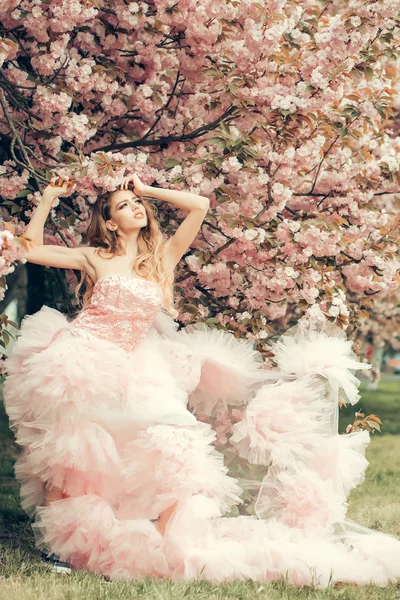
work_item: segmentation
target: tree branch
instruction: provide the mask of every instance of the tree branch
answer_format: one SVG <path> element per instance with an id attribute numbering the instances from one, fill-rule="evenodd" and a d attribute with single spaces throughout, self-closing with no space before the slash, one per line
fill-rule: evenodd
<path id="1" fill-rule="evenodd" d="M 129 142 L 113 144 L 105 146 L 99 147 L 91 151 L 91 153 L 102 151 L 123 150 L 121 149 L 132 148 L 143 146 L 150 146 L 167 145 L 174 142 L 181 142 L 194 139 L 206 132 L 215 129 L 223 119 L 230 115 L 236 110 L 237 106 L 231 106 L 219 117 L 215 120 L 207 125 L 202 126 L 188 134 L 177 136 L 168 136 L 150 140 L 143 137 L 138 140 L 134 140 Z"/>

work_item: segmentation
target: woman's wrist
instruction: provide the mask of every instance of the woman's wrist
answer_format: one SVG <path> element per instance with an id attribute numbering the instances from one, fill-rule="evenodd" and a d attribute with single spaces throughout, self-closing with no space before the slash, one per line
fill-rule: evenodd
<path id="1" fill-rule="evenodd" d="M 139 195 L 154 197 L 153 195 L 155 188 L 150 185 L 145 185 L 143 189 L 143 193 L 142 193 Z"/>
<path id="2" fill-rule="evenodd" d="M 58 200 L 59 196 L 58 196 L 43 194 L 41 200 L 40 199 L 40 204 L 50 211 L 55 205 L 56 207 L 55 201 Z"/>
<path id="3" fill-rule="evenodd" d="M 52 205 L 53 202 L 56 197 L 58 197 L 59 196 L 55 196 L 50 193 L 43 192 L 41 199 L 41 203 L 46 203 Z"/>
<path id="4" fill-rule="evenodd" d="M 165 201 L 170 203 L 181 209 L 188 211 L 197 210 L 208 210 L 210 202 L 208 198 L 195 193 L 185 191 L 154 186 L 144 186 L 143 190 L 143 194 L 154 198 L 161 201 Z"/>

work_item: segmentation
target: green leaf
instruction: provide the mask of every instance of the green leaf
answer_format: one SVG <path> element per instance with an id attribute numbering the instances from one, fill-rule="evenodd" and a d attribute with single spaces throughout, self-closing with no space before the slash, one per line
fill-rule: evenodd
<path id="1" fill-rule="evenodd" d="M 367 419 L 368 420 L 366 420 L 368 424 L 371 428 L 371 429 L 375 429 L 379 431 L 381 431 L 379 424 Z"/>
<path id="2" fill-rule="evenodd" d="M 189 304 L 190 305 L 185 305 L 183 309 L 184 309 L 184 311 L 189 313 L 192 314 L 198 314 L 198 310 L 197 307 Z"/>
<path id="3" fill-rule="evenodd" d="M 214 76 L 218 75 L 219 77 L 219 73 L 218 70 L 214 67 L 212 67 L 204 71 L 203 72 L 207 75 Z"/>
<path id="4" fill-rule="evenodd" d="M 200 303 L 200 304 L 206 307 L 208 307 L 209 302 L 208 298 L 204 297 L 206 296 L 202 296 L 198 299 Z"/>
<path id="5" fill-rule="evenodd" d="M 234 94 L 238 92 L 241 88 L 239 86 L 231 84 L 230 86 L 229 84 L 229 88 L 230 92 Z"/>
<path id="6" fill-rule="evenodd" d="M 104 160 L 100 157 L 96 155 L 95 155 L 90 158 L 97 164 L 102 165 L 104 162 Z"/>
<path id="7" fill-rule="evenodd" d="M 226 135 L 230 136 L 230 132 L 229 128 L 225 122 L 221 121 L 220 126 L 222 130 Z"/>
<path id="8" fill-rule="evenodd" d="M 8 206 L 13 207 L 11 206 L 16 206 L 16 203 L 11 200 L 5 200 L 0 203 L 3 205 Z"/>
<path id="9" fill-rule="evenodd" d="M 33 192 L 31 191 L 33 190 L 25 189 L 23 190 L 22 190 L 14 197 L 18 198 L 22 198 L 26 197 Z"/>
<path id="10" fill-rule="evenodd" d="M 163 103 L 162 97 L 155 91 L 153 91 L 153 94 L 154 98 L 159 105 L 162 105 Z"/>
<path id="11" fill-rule="evenodd" d="M 180 162 L 176 159 L 172 158 L 168 158 L 165 160 L 165 164 L 167 168 L 171 168 L 180 164 Z"/>
<path id="12" fill-rule="evenodd" d="M 216 137 L 207 138 L 206 142 L 210 144 L 214 144 L 223 147 L 225 147 L 225 141 L 223 138 L 214 136 Z"/>
<path id="13" fill-rule="evenodd" d="M 369 81 L 373 78 L 374 74 L 374 72 L 372 68 L 370 67 L 365 67 L 365 76 L 367 80 L 368 81 Z"/>
<path id="14" fill-rule="evenodd" d="M 392 40 L 393 40 L 393 34 L 390 32 L 388 32 L 380 36 L 380 39 L 388 43 Z"/>
<path id="15" fill-rule="evenodd" d="M 79 157 L 77 154 L 70 152 L 63 152 L 63 156 L 67 158 L 72 162 L 77 162 L 79 161 Z"/>

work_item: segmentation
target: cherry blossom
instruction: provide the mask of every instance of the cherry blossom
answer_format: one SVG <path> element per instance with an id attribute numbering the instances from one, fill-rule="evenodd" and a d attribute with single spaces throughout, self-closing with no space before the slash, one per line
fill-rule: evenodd
<path id="1" fill-rule="evenodd" d="M 4 217 L 20 235 L 39 200 L 41 191 L 54 172 L 77 181 L 76 195 L 53 204 L 52 217 L 62 235 L 49 228 L 44 235 L 48 243 L 76 245 L 82 243 L 97 194 L 115 189 L 127 173 L 136 172 L 145 184 L 189 191 L 210 197 L 211 208 L 196 239 L 176 272 L 176 304 L 182 324 L 201 319 L 252 340 L 266 356 L 268 339 L 295 322 L 309 310 L 323 313 L 361 344 L 372 336 L 396 347 L 400 325 L 399 193 L 400 177 L 400 131 L 395 121 L 400 111 L 399 43 L 400 0 L 339 0 L 322 8 L 318 0 L 225 3 L 217 1 L 171 3 L 167 0 L 104 3 L 81 0 L 57 0 L 45 4 L 36 0 L 6 0 L 0 7 L 2 38 L 0 42 L 1 83 L 0 132 L 6 142 L 8 155 L 0 170 L 0 197 Z M 186 213 L 155 199 L 164 236 L 171 236 Z M 74 273 L 67 273 L 68 284 L 75 285 Z"/>

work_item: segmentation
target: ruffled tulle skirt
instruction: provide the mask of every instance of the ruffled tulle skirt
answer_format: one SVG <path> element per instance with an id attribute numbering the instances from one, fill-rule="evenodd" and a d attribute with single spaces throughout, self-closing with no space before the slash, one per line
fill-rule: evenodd
<path id="1" fill-rule="evenodd" d="M 364 528 L 346 518 L 347 496 L 363 480 L 368 463 L 364 452 L 370 440 L 367 431 L 338 435 L 338 401 L 356 403 L 359 398 L 356 370 L 371 367 L 358 362 L 344 333 L 327 321 L 313 323 L 304 320 L 281 336 L 273 346 L 277 370 L 265 370 L 261 356 L 248 341 L 238 340 L 230 333 L 199 325 L 181 329 L 166 315 L 161 312 L 147 336 L 130 352 L 87 332 L 72 328 L 63 314 L 46 306 L 24 319 L 11 357 L 6 360 L 7 376 L 4 387 L 5 406 L 21 452 L 14 469 L 21 488 L 21 505 L 31 518 L 38 548 L 46 547 L 73 566 L 117 579 L 131 579 L 147 575 L 173 579 L 205 578 L 215 582 L 246 579 L 268 582 L 285 576 L 292 584 L 325 587 L 339 581 L 385 585 L 400 578 L 400 541 L 393 536 Z M 175 508 L 162 536 L 151 519 L 175 503 Z M 43 483 L 62 489 L 63 498 L 43 507 Z"/>

